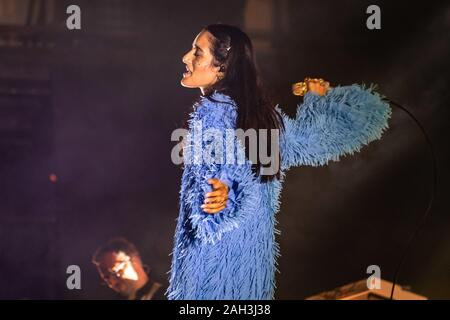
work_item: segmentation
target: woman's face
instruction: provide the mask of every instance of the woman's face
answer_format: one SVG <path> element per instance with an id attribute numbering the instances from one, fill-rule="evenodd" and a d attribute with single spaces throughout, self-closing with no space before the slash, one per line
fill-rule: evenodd
<path id="1" fill-rule="evenodd" d="M 182 86 L 190 88 L 200 88 L 203 94 L 205 89 L 217 82 L 219 73 L 219 67 L 215 67 L 213 63 L 214 59 L 210 49 L 211 43 L 209 38 L 213 36 L 207 31 L 201 31 L 194 40 L 191 50 L 185 54 L 182 60 L 186 66 L 186 70 L 181 81 Z"/>

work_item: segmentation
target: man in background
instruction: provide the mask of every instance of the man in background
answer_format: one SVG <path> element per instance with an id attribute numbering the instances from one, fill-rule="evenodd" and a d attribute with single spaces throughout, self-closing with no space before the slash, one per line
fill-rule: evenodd
<path id="1" fill-rule="evenodd" d="M 165 299 L 164 292 L 160 283 L 152 280 L 149 274 L 145 269 L 149 267 L 143 265 L 140 255 L 134 244 L 124 238 L 113 238 L 104 245 L 99 247 L 95 252 L 93 256 L 92 261 L 97 267 L 98 272 L 105 283 L 113 290 L 130 300 L 161 300 Z"/>

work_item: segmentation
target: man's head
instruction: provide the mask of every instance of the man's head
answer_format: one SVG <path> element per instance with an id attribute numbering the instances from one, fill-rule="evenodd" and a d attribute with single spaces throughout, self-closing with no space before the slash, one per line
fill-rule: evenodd
<path id="1" fill-rule="evenodd" d="M 92 260 L 96 266 L 101 277 L 108 286 L 115 291 L 125 296 L 130 297 L 134 295 L 148 280 L 147 274 L 144 270 L 139 253 L 134 244 L 123 238 L 115 238 L 110 240 L 104 245 L 98 248 L 94 254 Z"/>

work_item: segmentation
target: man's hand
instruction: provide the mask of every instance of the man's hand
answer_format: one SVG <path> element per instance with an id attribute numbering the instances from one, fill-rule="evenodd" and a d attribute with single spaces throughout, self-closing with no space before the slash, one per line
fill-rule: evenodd
<path id="1" fill-rule="evenodd" d="M 214 214 L 224 209 L 226 206 L 228 198 L 228 186 L 223 182 L 218 179 L 208 179 L 208 183 L 212 185 L 213 191 L 206 193 L 204 203 L 201 207 L 203 211 L 211 214 Z"/>

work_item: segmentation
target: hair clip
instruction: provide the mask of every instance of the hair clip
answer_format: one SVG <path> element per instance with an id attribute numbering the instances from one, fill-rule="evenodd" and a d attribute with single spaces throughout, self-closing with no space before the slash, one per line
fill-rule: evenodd
<path id="1" fill-rule="evenodd" d="M 228 51 L 231 49 L 231 45 L 230 47 L 226 48 L 227 52 Z"/>

